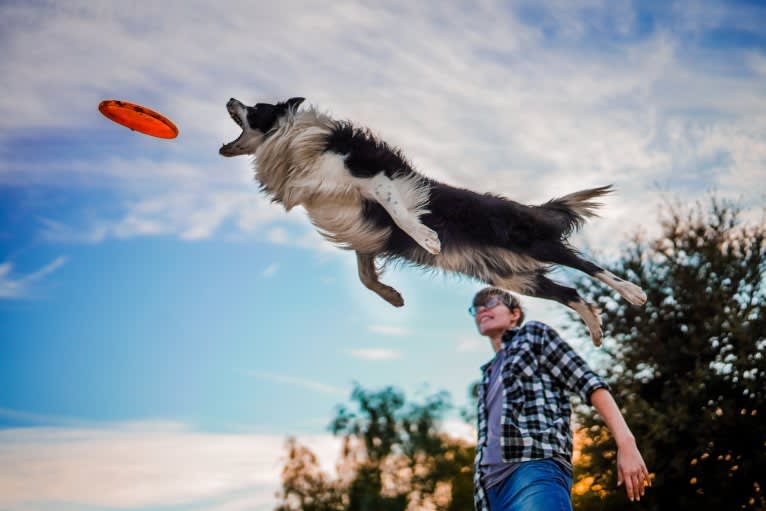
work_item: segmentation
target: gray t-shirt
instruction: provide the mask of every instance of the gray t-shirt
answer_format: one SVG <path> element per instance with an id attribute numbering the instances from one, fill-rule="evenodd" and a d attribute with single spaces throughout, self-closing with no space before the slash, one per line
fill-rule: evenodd
<path id="1" fill-rule="evenodd" d="M 503 350 L 497 352 L 489 369 L 489 385 L 486 393 L 487 427 L 487 442 L 483 451 L 481 465 L 482 481 L 487 489 L 499 484 L 511 475 L 523 462 L 507 463 L 502 460 L 502 451 L 500 440 L 502 433 L 501 418 L 503 414 L 503 394 L 502 369 L 504 358 Z M 571 474 L 572 467 L 569 461 L 559 454 L 552 457 L 567 473 Z"/>
<path id="2" fill-rule="evenodd" d="M 486 395 L 486 402 L 488 435 L 486 444 L 483 452 L 481 464 L 482 478 L 486 489 L 501 482 L 513 473 L 520 463 L 507 463 L 502 460 L 502 452 L 500 440 L 502 434 L 501 425 L 501 420 L 503 408 L 503 388 L 501 371 L 504 358 L 502 349 L 496 355 L 489 369 L 489 383 Z"/>

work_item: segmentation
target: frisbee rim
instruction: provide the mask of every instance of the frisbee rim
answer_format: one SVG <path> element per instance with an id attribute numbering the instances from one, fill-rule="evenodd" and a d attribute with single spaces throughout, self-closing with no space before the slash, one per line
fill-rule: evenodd
<path id="1" fill-rule="evenodd" d="M 177 138 L 179 131 L 175 124 L 166 117 L 159 113 L 142 105 L 126 101 L 113 99 L 100 101 L 98 109 L 101 113 L 111 121 L 143 134 L 159 138 L 168 139 Z M 115 115 L 116 111 L 126 112 L 138 119 L 140 114 L 149 117 L 151 122 L 150 128 L 140 127 Z M 160 132 L 151 131 L 155 126 Z"/>

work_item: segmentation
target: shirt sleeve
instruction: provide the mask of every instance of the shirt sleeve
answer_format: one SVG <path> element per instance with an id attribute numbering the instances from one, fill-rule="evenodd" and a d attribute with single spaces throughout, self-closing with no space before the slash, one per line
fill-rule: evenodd
<path id="1" fill-rule="evenodd" d="M 592 370 L 585 360 L 577 354 L 571 346 L 552 328 L 546 325 L 542 336 L 541 363 L 560 384 L 574 393 L 580 396 L 584 403 L 591 405 L 590 397 L 593 392 L 600 388 L 610 389 L 608 384 Z"/>

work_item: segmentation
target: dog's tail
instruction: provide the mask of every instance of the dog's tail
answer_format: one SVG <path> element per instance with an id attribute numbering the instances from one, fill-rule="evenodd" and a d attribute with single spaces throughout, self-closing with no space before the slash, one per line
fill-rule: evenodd
<path id="1" fill-rule="evenodd" d="M 562 237 L 565 237 L 582 226 L 587 218 L 597 216 L 596 211 L 602 204 L 593 200 L 608 194 L 614 191 L 613 185 L 607 185 L 601 187 L 578 191 L 559 198 L 553 199 L 539 206 L 555 219 L 555 223 L 561 230 Z"/>

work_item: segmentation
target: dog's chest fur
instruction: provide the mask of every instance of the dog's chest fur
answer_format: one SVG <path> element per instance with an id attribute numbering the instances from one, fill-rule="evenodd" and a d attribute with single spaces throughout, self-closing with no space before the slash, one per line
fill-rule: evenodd
<path id="1" fill-rule="evenodd" d="M 326 150 L 327 138 L 334 126 L 333 120 L 309 110 L 294 117 L 277 129 L 258 149 L 255 155 L 256 178 L 274 200 L 281 203 L 288 211 L 298 204 L 303 206 L 312 222 L 324 237 L 342 247 L 373 254 L 382 248 L 390 232 L 387 228 L 376 228 L 366 222 L 362 213 L 362 202 L 365 197 L 365 179 L 354 177 L 347 169 L 345 163 L 346 155 Z"/>

